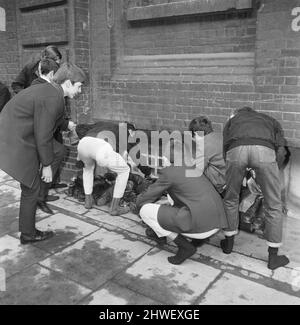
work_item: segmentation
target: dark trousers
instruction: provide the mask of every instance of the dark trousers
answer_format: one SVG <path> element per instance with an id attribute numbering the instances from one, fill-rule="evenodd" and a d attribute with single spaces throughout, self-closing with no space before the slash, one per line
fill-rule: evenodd
<path id="1" fill-rule="evenodd" d="M 57 175 L 57 173 L 66 153 L 65 148 L 63 145 L 54 140 L 53 143 L 54 156 L 54 160 L 52 164 L 51 165 L 52 170 L 53 180 L 55 180 L 55 175 Z M 51 183 L 46 183 L 42 181 L 41 180 L 40 190 L 38 198 L 38 201 L 42 201 L 45 202 Z"/>
<path id="2" fill-rule="evenodd" d="M 227 216 L 229 227 L 228 231 L 234 231 L 238 229 L 239 217 L 239 202 L 241 186 L 247 167 L 254 169 L 256 173 L 256 181 L 260 187 L 264 197 L 265 223 L 265 236 L 269 246 L 276 244 L 281 244 L 282 238 L 283 216 L 282 212 L 281 193 L 280 175 L 276 159 L 275 151 L 269 148 L 262 146 L 253 146 L 239 146 L 230 150 L 226 156 L 226 184 L 227 184 L 224 202 L 225 211 Z"/>
<path id="3" fill-rule="evenodd" d="M 33 235 L 35 232 L 35 221 L 37 205 L 38 200 L 45 201 L 46 196 L 47 196 L 50 184 L 41 181 L 40 175 L 41 174 L 37 173 L 35 180 L 31 188 L 28 187 L 21 183 L 21 197 L 19 215 L 19 231 L 24 234 Z M 54 150 L 54 160 L 51 166 L 53 174 L 54 176 L 57 171 L 63 159 L 65 154 L 65 147 L 54 140 L 53 146 Z"/>
<path id="4" fill-rule="evenodd" d="M 59 127 L 55 132 L 54 134 L 54 138 L 58 143 L 63 144 L 63 139 L 62 132 Z M 58 168 L 56 173 L 53 176 L 52 184 L 58 184 L 60 181 L 60 168 Z"/>
<path id="5" fill-rule="evenodd" d="M 19 231 L 24 234 L 31 235 L 35 234 L 35 224 L 37 204 L 37 200 L 39 195 L 40 189 L 40 185 L 41 181 L 39 172 L 36 174 L 35 180 L 31 188 L 28 187 L 21 183 L 20 185 L 22 190 L 21 195 L 19 214 Z"/>

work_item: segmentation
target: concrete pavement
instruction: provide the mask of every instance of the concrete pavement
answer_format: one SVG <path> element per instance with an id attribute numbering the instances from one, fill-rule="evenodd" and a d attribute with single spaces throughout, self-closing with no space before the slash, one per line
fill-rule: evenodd
<path id="1" fill-rule="evenodd" d="M 178 266 L 169 264 L 166 259 L 177 250 L 173 244 L 168 245 L 162 250 L 145 236 L 143 224 L 138 216 L 132 214 L 116 217 L 110 216 L 107 212 L 107 207 L 97 208 L 87 211 L 82 204 L 60 192 L 60 200 L 49 205 L 55 210 L 55 215 L 49 216 L 39 211 L 37 217 L 37 227 L 43 230 L 50 229 L 55 231 L 55 237 L 47 241 L 32 245 L 21 246 L 18 237 L 18 214 L 20 191 L 18 183 L 0 170 L 0 305 L 20 304 L 39 305 L 77 304 L 82 305 L 170 305 L 265 304 L 294 305 L 300 304 L 300 219 L 296 217 L 286 217 L 284 227 L 284 245 L 280 251 L 289 256 L 291 263 L 286 267 L 273 271 L 267 269 L 267 249 L 263 240 L 256 234 L 249 234 L 241 231 L 237 237 L 233 254 L 224 255 L 218 246 L 223 234 L 217 234 L 206 244 L 198 249 L 197 254 Z"/>

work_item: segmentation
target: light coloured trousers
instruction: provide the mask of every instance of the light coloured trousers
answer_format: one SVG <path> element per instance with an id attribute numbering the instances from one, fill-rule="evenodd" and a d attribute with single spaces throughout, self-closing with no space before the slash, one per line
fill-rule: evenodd
<path id="1" fill-rule="evenodd" d="M 96 139 L 89 137 L 85 137 L 79 142 L 78 147 L 78 158 L 84 163 L 83 174 L 83 181 L 84 191 L 86 195 L 92 194 L 93 190 L 94 175 L 95 163 L 99 166 L 106 167 L 117 174 L 113 195 L 114 198 L 122 198 L 124 194 L 126 187 L 129 175 L 130 170 L 127 164 L 123 158 L 117 153 L 113 149 L 110 144 L 105 141 L 101 139 Z"/>
<path id="2" fill-rule="evenodd" d="M 241 186 L 245 173 L 247 167 L 254 169 L 256 173 L 256 181 L 262 191 L 264 198 L 265 222 L 265 237 L 267 241 L 267 245 L 271 247 L 281 247 L 282 237 L 283 218 L 281 198 L 281 188 L 280 175 L 276 159 L 276 155 L 274 150 L 265 146 L 253 145 L 248 146 L 238 146 L 228 151 L 226 155 L 226 194 L 224 200 L 224 204 L 229 226 L 229 231 L 237 231 L 239 223 L 239 202 Z"/>
<path id="3" fill-rule="evenodd" d="M 158 218 L 158 212 L 161 205 L 160 204 L 156 204 L 148 203 L 150 204 L 146 204 L 141 208 L 140 213 L 140 215 L 142 219 L 147 225 L 151 227 L 158 237 L 168 237 L 172 239 L 175 239 L 178 234 L 176 234 L 163 228 L 159 225 Z M 213 229 L 213 230 L 203 233 L 191 234 L 181 233 L 183 236 L 196 239 L 204 239 L 209 237 L 213 235 L 219 231 L 219 229 Z"/>

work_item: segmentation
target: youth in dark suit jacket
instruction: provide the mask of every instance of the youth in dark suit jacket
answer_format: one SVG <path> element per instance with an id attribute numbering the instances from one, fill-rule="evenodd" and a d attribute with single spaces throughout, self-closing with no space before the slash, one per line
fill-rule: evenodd
<path id="1" fill-rule="evenodd" d="M 85 73 L 79 68 L 70 64 L 64 64 L 57 72 L 54 77 L 55 84 L 47 83 L 30 87 L 16 95 L 5 107 L 0 116 L 0 168 L 15 179 L 21 183 L 21 197 L 19 217 L 19 223 L 21 235 L 21 243 L 25 244 L 46 239 L 52 236 L 53 232 L 44 232 L 38 231 L 35 227 L 35 217 L 38 198 L 41 186 L 46 188 L 48 183 L 52 182 L 53 175 L 56 171 L 64 156 L 64 147 L 53 139 L 53 134 L 64 115 L 64 97 L 73 98 L 81 92 L 81 87 L 82 83 L 85 79 Z"/>
<path id="2" fill-rule="evenodd" d="M 27 88 L 31 85 L 33 81 L 39 77 L 39 65 L 41 60 L 46 59 L 51 59 L 55 61 L 59 64 L 62 58 L 62 56 L 57 47 L 52 45 L 49 45 L 43 50 L 39 56 L 31 59 L 31 62 L 27 63 L 18 75 L 14 81 L 11 86 L 13 90 L 16 94 L 23 90 Z"/>
<path id="3" fill-rule="evenodd" d="M 137 202 L 137 207 L 144 222 L 150 226 L 154 231 L 156 235 L 152 235 L 153 239 L 167 236 L 176 243 L 179 248 L 176 256 L 168 258 L 169 262 L 173 264 L 180 264 L 187 258 L 191 256 L 195 253 L 196 249 L 191 243 L 187 241 L 186 237 L 200 239 L 208 238 L 220 229 L 226 227 L 227 223 L 222 201 L 220 196 L 205 175 L 191 177 L 191 170 L 185 166 L 174 166 L 174 163 L 168 167 L 164 168 L 159 171 L 159 178 L 154 184 L 149 187 L 147 192 L 138 197 Z M 154 204 L 161 196 L 166 191 L 174 202 L 173 206 Z"/>
<path id="4" fill-rule="evenodd" d="M 55 74 L 59 67 L 58 63 L 51 59 L 41 59 L 39 68 L 40 72 L 39 71 L 40 76 L 32 82 L 31 86 L 42 84 L 49 82 L 53 79 L 54 74 Z M 63 141 L 62 132 L 70 131 L 76 127 L 75 123 L 66 118 L 66 114 L 58 125 L 58 129 L 55 131 L 54 136 L 55 140 L 63 145 Z M 60 173 L 60 168 L 54 176 L 53 181 L 50 188 L 60 188 L 67 187 L 67 184 L 59 183 Z M 47 195 L 46 197 L 46 201 L 54 201 L 59 199 L 59 196 Z M 48 214 L 50 211 L 47 206 Z M 47 214 L 47 211 L 43 211 L 46 212 Z"/>

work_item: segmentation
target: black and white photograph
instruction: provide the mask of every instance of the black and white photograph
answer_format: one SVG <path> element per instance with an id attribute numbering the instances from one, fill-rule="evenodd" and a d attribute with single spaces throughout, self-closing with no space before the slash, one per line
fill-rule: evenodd
<path id="1" fill-rule="evenodd" d="M 0 0 L 0 306 L 43 305 L 97 306 L 95 319 L 131 323 L 141 320 L 202 320 L 203 306 L 300 305 L 300 0 Z"/>

